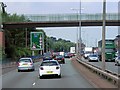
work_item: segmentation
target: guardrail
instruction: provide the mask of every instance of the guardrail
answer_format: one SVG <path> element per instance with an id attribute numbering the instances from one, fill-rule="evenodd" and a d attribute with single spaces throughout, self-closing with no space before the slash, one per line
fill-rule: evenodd
<path id="1" fill-rule="evenodd" d="M 2 64 L 2 69 L 13 67 L 17 66 L 17 62 L 19 61 L 14 61 L 8 60 L 8 62 L 4 62 L 0 63 Z M 34 62 L 38 62 L 40 58 L 41 60 L 42 56 L 40 55 L 37 56 L 30 56 L 30 58 L 32 58 Z"/>
<path id="2" fill-rule="evenodd" d="M 17 66 L 17 62 L 13 61 L 15 62 L 11 62 L 3 64 L 2 65 L 2 69 L 13 67 Z"/>
<path id="3" fill-rule="evenodd" d="M 114 83 L 113 84 L 118 86 L 119 87 L 120 87 L 119 83 L 120 85 L 120 76 L 119 75 L 117 76 L 113 74 L 111 73 L 113 72 L 105 71 L 101 70 L 101 68 L 99 68 L 93 65 L 91 65 L 81 60 L 77 57 L 76 56 L 77 61 L 83 65 L 90 69 L 97 74 L 110 81 Z"/>
<path id="4" fill-rule="evenodd" d="M 112 74 L 112 75 L 116 75 L 116 76 L 120 77 L 120 74 L 107 69 L 105 69 L 105 71 Z M 94 67 L 98 68 L 98 69 L 102 70 L 103 69 L 99 66 L 94 65 L 90 63 L 83 60 L 83 57 L 81 60 Z"/>

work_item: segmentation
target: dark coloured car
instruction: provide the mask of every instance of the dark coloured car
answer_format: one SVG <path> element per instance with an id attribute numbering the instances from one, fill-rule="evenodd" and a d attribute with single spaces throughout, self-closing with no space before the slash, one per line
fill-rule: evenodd
<path id="1" fill-rule="evenodd" d="M 43 56 L 43 60 L 52 60 L 52 57 L 50 56 Z"/>
<path id="2" fill-rule="evenodd" d="M 43 60 L 52 60 L 53 59 L 51 54 L 47 53 L 45 53 L 43 57 Z"/>
<path id="3" fill-rule="evenodd" d="M 65 53 L 64 56 L 66 58 L 71 58 L 72 57 L 70 53 Z"/>
<path id="4" fill-rule="evenodd" d="M 64 56 L 60 55 L 57 55 L 54 59 L 58 61 L 60 63 L 66 64 L 65 63 L 65 61 Z"/>

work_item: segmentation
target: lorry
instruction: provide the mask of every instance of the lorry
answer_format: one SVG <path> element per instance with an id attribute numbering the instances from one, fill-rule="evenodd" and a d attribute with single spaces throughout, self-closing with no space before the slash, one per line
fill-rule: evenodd
<path id="1" fill-rule="evenodd" d="M 70 47 L 70 53 L 75 54 L 75 47 Z"/>
<path id="2" fill-rule="evenodd" d="M 116 53 L 115 49 L 115 45 L 114 40 L 108 39 L 106 39 L 105 42 L 105 61 L 115 61 L 115 51 Z M 99 59 L 101 62 L 102 58 L 102 41 L 101 39 L 98 43 L 98 53 Z"/>
<path id="3" fill-rule="evenodd" d="M 84 58 L 87 59 L 88 59 L 88 56 L 93 53 L 93 48 L 91 47 L 85 47 L 84 50 Z"/>
<path id="4" fill-rule="evenodd" d="M 64 52 L 59 52 L 59 56 L 60 55 L 64 56 Z"/>

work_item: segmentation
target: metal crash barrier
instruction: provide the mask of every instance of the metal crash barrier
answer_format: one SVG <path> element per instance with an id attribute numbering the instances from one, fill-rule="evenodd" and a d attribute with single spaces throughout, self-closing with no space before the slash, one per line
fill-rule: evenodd
<path id="1" fill-rule="evenodd" d="M 101 76 L 111 82 L 115 85 L 119 87 L 120 87 L 119 83 L 120 85 L 120 75 L 118 74 L 119 75 L 114 75 L 114 72 L 112 75 L 112 72 L 104 71 L 100 69 L 102 68 L 99 68 L 93 65 L 87 63 L 83 61 L 76 57 L 77 61 L 83 65 L 91 70 L 100 76 Z"/>

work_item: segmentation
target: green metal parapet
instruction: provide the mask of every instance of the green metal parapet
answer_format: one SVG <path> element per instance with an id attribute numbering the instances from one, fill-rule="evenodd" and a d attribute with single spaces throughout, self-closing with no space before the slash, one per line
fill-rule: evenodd
<path id="1" fill-rule="evenodd" d="M 28 14 L 30 15 L 25 15 L 26 19 L 29 19 L 30 21 L 37 22 L 41 22 L 44 21 L 42 22 L 47 21 L 71 21 L 80 20 L 80 16 L 79 14 L 77 19 L 77 14 Z M 98 13 L 94 14 L 81 14 L 81 20 L 102 20 L 102 14 L 101 13 Z M 107 13 L 106 18 L 106 20 L 118 20 L 118 13 Z"/>

